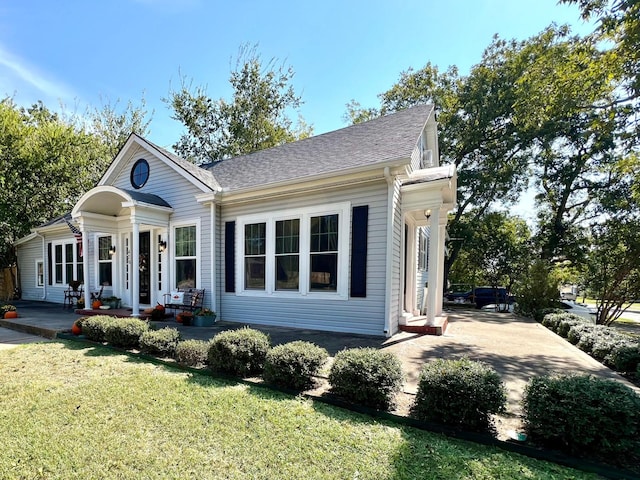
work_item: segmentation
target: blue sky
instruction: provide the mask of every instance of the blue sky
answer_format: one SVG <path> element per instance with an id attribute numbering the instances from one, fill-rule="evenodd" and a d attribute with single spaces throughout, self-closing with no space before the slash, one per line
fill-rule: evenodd
<path id="1" fill-rule="evenodd" d="M 0 96 L 12 95 L 21 106 L 40 100 L 55 110 L 61 103 L 80 112 L 88 105 L 100 106 L 102 99 L 138 102 L 144 93 L 149 110 L 154 110 L 149 140 L 169 148 L 184 131 L 161 98 L 166 98 L 171 88 L 179 88 L 181 74 L 193 80 L 193 85 L 205 85 L 212 98 L 229 97 L 228 76 L 240 45 L 258 43 L 262 57 L 284 59 L 295 71 L 294 86 L 305 102 L 300 112 L 317 134 L 344 127 L 345 104 L 354 98 L 364 106 L 378 106 L 377 95 L 389 88 L 408 67 L 420 68 L 430 61 L 442 68 L 456 64 L 464 74 L 480 60 L 482 52 L 496 32 L 503 38 L 523 39 L 537 33 L 552 22 L 571 24 L 577 34 L 593 30 L 580 20 L 576 6 L 557 5 L 555 0 L 422 0 L 372 1 L 326 0 L 319 2 L 264 0 L 210 1 L 202 0 L 113 0 L 106 1 L 68 0 L 4 0 L 0 5 Z"/>

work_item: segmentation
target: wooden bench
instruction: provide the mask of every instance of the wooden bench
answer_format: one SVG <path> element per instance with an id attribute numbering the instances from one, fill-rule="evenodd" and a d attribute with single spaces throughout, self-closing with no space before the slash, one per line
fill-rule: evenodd
<path id="1" fill-rule="evenodd" d="M 205 294 L 205 289 L 187 288 L 189 289 L 179 289 L 168 294 L 164 294 L 164 305 L 165 309 L 188 311 L 193 312 L 203 307 L 204 296 Z M 176 293 L 182 295 L 175 295 Z"/>

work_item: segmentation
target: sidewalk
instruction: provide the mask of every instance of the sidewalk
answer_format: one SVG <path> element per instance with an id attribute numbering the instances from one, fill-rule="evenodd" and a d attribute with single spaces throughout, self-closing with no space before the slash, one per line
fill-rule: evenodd
<path id="1" fill-rule="evenodd" d="M 5 328 L 0 328 L 0 351 L 14 348 L 22 344 L 48 341 L 48 340 L 40 336 L 25 333 Z"/>

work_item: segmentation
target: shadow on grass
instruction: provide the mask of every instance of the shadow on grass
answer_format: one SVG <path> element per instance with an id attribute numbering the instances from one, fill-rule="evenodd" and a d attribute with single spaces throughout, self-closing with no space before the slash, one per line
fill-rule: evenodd
<path id="1" fill-rule="evenodd" d="M 563 474 L 560 466 L 553 463 L 539 463 L 535 458 L 563 464 L 582 469 L 584 461 L 573 462 L 542 455 L 534 458 L 522 456 L 514 457 L 508 450 L 529 455 L 527 452 L 518 452 L 516 446 L 510 446 L 486 434 L 475 434 L 433 424 L 427 432 L 424 425 L 416 425 L 414 420 L 401 418 L 382 412 L 378 412 L 344 402 L 330 394 L 317 398 L 312 398 L 314 411 L 323 416 L 341 422 L 347 422 L 356 426 L 386 425 L 399 431 L 403 441 L 389 455 L 388 460 L 396 473 L 393 478 L 420 478 L 430 475 L 434 478 L 459 478 L 488 472 L 491 477 L 512 478 L 521 476 L 523 471 L 532 471 L 534 478 L 546 478 Z M 220 389 L 241 385 L 245 386 L 247 395 L 270 402 L 290 401 L 298 396 L 300 392 L 278 389 L 266 384 L 212 372 L 206 368 L 198 369 L 185 367 L 159 359 L 89 342 L 60 339 L 58 343 L 71 350 L 82 351 L 88 356 L 123 356 L 125 361 L 136 363 L 153 363 L 167 372 L 189 373 L 185 381 L 204 388 Z M 638 478 L 631 475 L 621 476 L 611 475 L 611 471 L 604 467 L 600 473 L 612 478 Z"/>

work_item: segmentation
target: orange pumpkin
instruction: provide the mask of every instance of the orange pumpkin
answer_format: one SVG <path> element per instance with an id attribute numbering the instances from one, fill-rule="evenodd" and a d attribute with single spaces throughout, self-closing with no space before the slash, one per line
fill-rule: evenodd
<path id="1" fill-rule="evenodd" d="M 158 303 L 155 307 L 155 309 L 163 312 L 165 311 L 165 307 L 162 305 Z"/>
<path id="2" fill-rule="evenodd" d="M 7 311 L 9 312 L 5 312 L 4 317 L 6 319 L 18 318 L 18 314 L 17 311 Z"/>
<path id="3" fill-rule="evenodd" d="M 95 309 L 99 309 L 100 306 L 102 306 L 102 302 L 99 300 L 94 300 L 92 303 L 92 308 Z"/>
<path id="4" fill-rule="evenodd" d="M 80 335 L 82 331 L 81 327 L 75 322 L 74 322 L 72 326 L 71 331 L 73 335 Z"/>

